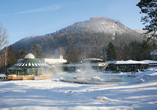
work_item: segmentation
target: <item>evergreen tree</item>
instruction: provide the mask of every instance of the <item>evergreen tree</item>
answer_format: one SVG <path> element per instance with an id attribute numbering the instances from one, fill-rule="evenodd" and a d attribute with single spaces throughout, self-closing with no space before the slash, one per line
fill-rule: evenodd
<path id="1" fill-rule="evenodd" d="M 19 59 L 24 59 L 27 53 L 26 50 L 22 49 L 23 50 L 18 50 L 16 53 L 16 57 L 17 61 Z"/>
<path id="2" fill-rule="evenodd" d="M 152 44 L 147 42 L 147 41 L 144 40 L 141 44 L 141 46 L 139 50 L 139 55 L 138 59 L 141 60 L 147 60 L 145 59 L 149 60 L 151 59 L 150 51 L 151 53 L 152 50 Z"/>
<path id="3" fill-rule="evenodd" d="M 19 49 L 16 53 L 16 59 L 18 59 L 16 60 L 21 59 L 20 56 L 20 51 Z"/>
<path id="4" fill-rule="evenodd" d="M 128 44 L 125 44 L 122 50 L 122 59 L 124 60 L 128 60 L 132 59 L 133 60 L 137 60 L 139 55 L 139 51 L 141 46 L 141 43 L 136 41 L 133 41 Z"/>
<path id="5" fill-rule="evenodd" d="M 130 50 L 129 52 L 130 49 L 128 45 L 126 44 L 125 44 L 122 50 L 122 54 L 123 52 L 122 56 L 122 60 L 129 60 L 130 58 L 130 53 L 129 55 Z"/>
<path id="6" fill-rule="evenodd" d="M 11 44 L 8 48 L 7 61 L 7 68 L 8 68 L 12 66 L 16 63 L 16 59 L 14 50 L 13 49 Z"/>
<path id="7" fill-rule="evenodd" d="M 141 20 L 145 26 L 144 30 L 147 30 L 146 34 L 150 33 L 148 34 L 152 36 L 148 38 L 156 38 L 152 40 L 156 41 L 157 33 L 157 0 L 140 0 L 140 1 L 137 5 L 141 10 L 140 14 L 141 12 L 144 16 L 145 14 L 145 16 L 141 18 Z"/>
<path id="8" fill-rule="evenodd" d="M 33 55 L 35 55 L 36 58 L 42 58 L 42 51 L 39 47 L 39 45 L 35 44 L 32 49 L 31 51 Z"/>
<path id="9" fill-rule="evenodd" d="M 117 54 L 115 50 L 114 46 L 111 42 L 108 44 L 107 53 L 107 60 L 110 61 L 116 60 L 116 56 Z"/>

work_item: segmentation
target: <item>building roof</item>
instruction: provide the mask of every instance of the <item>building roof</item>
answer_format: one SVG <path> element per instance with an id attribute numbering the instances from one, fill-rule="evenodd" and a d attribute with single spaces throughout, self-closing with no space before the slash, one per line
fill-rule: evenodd
<path id="1" fill-rule="evenodd" d="M 83 61 L 104 61 L 102 59 L 94 58 L 85 58 L 87 59 L 83 59 Z"/>
<path id="2" fill-rule="evenodd" d="M 51 66 L 45 63 L 38 59 L 35 59 L 34 55 L 29 53 L 29 55 L 28 53 L 25 57 L 25 59 L 24 59 L 12 66 L 13 67 L 8 68 L 8 70 L 17 70 L 22 69 L 37 68 L 51 68 Z"/>
<path id="3" fill-rule="evenodd" d="M 63 57 L 64 56 L 60 55 L 60 58 L 41 58 L 42 61 L 46 63 L 51 65 L 56 64 L 60 64 L 67 63 L 67 60 L 63 59 Z"/>
<path id="4" fill-rule="evenodd" d="M 110 61 L 109 64 L 149 64 L 147 62 L 141 61 L 128 60 L 126 61 Z"/>
<path id="5" fill-rule="evenodd" d="M 35 56 L 32 54 L 30 53 L 26 55 L 25 58 L 26 59 L 35 59 Z"/>
<path id="6" fill-rule="evenodd" d="M 143 62 L 150 63 L 148 64 L 155 63 L 157 64 L 157 61 L 151 60 L 143 60 Z"/>
<path id="7" fill-rule="evenodd" d="M 130 60 L 126 60 L 128 61 L 119 61 L 115 63 L 117 64 L 148 64 L 146 62 L 138 61 Z"/>

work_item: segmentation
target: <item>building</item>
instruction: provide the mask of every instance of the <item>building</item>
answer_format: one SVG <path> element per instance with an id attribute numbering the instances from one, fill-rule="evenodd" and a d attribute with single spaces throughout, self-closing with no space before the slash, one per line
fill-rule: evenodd
<path id="1" fill-rule="evenodd" d="M 65 63 L 67 63 L 67 60 L 63 59 L 63 56 L 61 54 L 59 58 L 52 58 L 54 59 L 50 58 L 41 58 L 41 60 L 45 63 L 49 64 L 53 66 L 55 65 L 59 65 Z"/>
<path id="2" fill-rule="evenodd" d="M 147 69 L 149 66 L 150 65 L 146 62 L 138 61 L 129 60 L 127 61 L 109 61 L 105 63 L 107 64 L 105 70 L 110 71 L 117 71 L 126 72 L 130 72 L 134 71 L 135 73 L 135 71 Z"/>
<path id="3" fill-rule="evenodd" d="M 78 69 L 82 69 L 87 70 L 87 69 L 102 70 L 104 68 L 105 64 L 105 63 L 102 59 L 94 58 L 85 58 L 87 59 L 83 59 L 81 62 L 73 63 L 67 63 L 63 64 L 63 69 L 66 71 L 76 71 Z"/>
<path id="4" fill-rule="evenodd" d="M 151 60 L 143 60 L 143 62 L 145 62 L 149 64 L 149 67 L 157 67 L 157 61 Z"/>
<path id="5" fill-rule="evenodd" d="M 150 53 L 152 60 L 157 60 L 157 50 L 155 50 L 151 52 Z"/>
<path id="6" fill-rule="evenodd" d="M 25 58 L 26 59 L 18 60 L 20 61 L 11 67 L 7 69 L 7 75 L 14 75 L 18 76 L 22 75 L 25 76 L 29 75 L 38 76 L 47 74 L 51 74 L 52 72 L 52 68 L 53 70 L 52 66 L 51 66 L 48 64 L 47 64 L 40 60 L 35 58 L 33 54 L 30 53 L 26 55 Z"/>

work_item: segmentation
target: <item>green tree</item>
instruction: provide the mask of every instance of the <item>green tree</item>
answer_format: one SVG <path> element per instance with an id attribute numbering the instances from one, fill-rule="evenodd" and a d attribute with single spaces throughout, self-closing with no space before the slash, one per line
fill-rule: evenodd
<path id="1" fill-rule="evenodd" d="M 145 26 L 144 30 L 147 30 L 146 34 L 150 33 L 148 34 L 152 36 L 149 38 L 153 38 L 157 37 L 157 32 L 156 34 L 157 30 L 157 0 L 141 0 L 137 5 L 141 10 L 140 14 L 141 13 L 146 15 L 145 16 L 141 18 L 141 20 Z M 154 40 L 156 40 L 155 38 Z"/>
<path id="2" fill-rule="evenodd" d="M 129 51 L 130 49 L 128 45 L 129 44 L 126 44 L 123 46 L 122 53 L 122 60 L 126 60 L 130 59 L 130 54 L 127 52 L 131 52 Z"/>
<path id="3" fill-rule="evenodd" d="M 111 42 L 108 44 L 107 53 L 107 60 L 110 61 L 116 60 L 116 56 L 117 54 L 113 44 Z"/>
<path id="4" fill-rule="evenodd" d="M 12 46 L 11 44 L 8 48 L 7 61 L 7 68 L 11 67 L 12 66 L 16 63 L 16 59 L 14 49 L 13 50 Z"/>
<path id="5" fill-rule="evenodd" d="M 35 44 L 32 49 L 31 51 L 33 55 L 34 54 L 36 58 L 42 58 L 42 51 L 39 46 L 40 45 Z"/>
<path id="6" fill-rule="evenodd" d="M 124 60 L 128 60 L 132 59 L 133 60 L 137 60 L 139 55 L 139 51 L 141 48 L 141 43 L 136 41 L 133 41 L 128 44 L 126 44 L 123 46 L 122 53 L 122 59 Z"/>
<path id="7" fill-rule="evenodd" d="M 16 53 L 16 57 L 17 61 L 19 59 L 24 59 L 27 53 L 26 50 L 22 49 L 23 50 L 18 50 Z"/>
<path id="8" fill-rule="evenodd" d="M 151 58 L 150 52 L 153 50 L 152 45 L 152 43 L 148 43 L 148 42 L 144 40 L 141 44 L 141 46 L 138 53 L 139 55 L 138 60 L 146 60 L 144 59 L 150 60 Z"/>

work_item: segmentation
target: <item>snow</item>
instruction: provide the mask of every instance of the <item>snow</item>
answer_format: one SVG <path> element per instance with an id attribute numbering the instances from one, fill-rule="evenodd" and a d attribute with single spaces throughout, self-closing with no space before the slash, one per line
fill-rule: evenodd
<path id="1" fill-rule="evenodd" d="M 157 63 L 157 61 L 151 60 L 144 60 L 142 61 L 150 64 L 153 63 Z"/>
<path id="2" fill-rule="evenodd" d="M 0 72 L 0 78 L 6 77 L 6 75 L 5 74 L 1 74 Z"/>
<path id="3" fill-rule="evenodd" d="M 26 55 L 25 58 L 26 60 L 26 58 L 31 59 L 35 59 L 35 56 L 32 54 L 30 53 Z"/>
<path id="4" fill-rule="evenodd" d="M 88 110 L 86 109 L 93 110 L 114 110 L 121 109 L 134 110 L 132 109 L 146 110 L 150 109 L 151 110 L 156 110 L 157 108 L 157 73 L 155 69 L 148 69 L 147 71 L 141 72 L 138 73 L 138 77 L 134 79 L 130 82 L 125 84 L 121 84 L 99 85 L 81 84 L 62 82 L 57 82 L 52 79 L 42 80 L 38 80 L 16 81 L 1 81 L 0 84 L 0 110 L 17 110 L 15 109 L 21 110 L 25 109 L 48 110 L 54 109 L 55 110 Z M 127 75 L 130 73 L 124 74 L 126 73 L 121 73 L 121 75 Z"/>
<path id="5" fill-rule="evenodd" d="M 146 62 L 142 61 L 136 61 L 132 60 L 129 60 L 125 61 L 116 61 L 115 65 L 116 64 L 140 64 L 138 63 L 144 64 L 148 64 Z"/>

